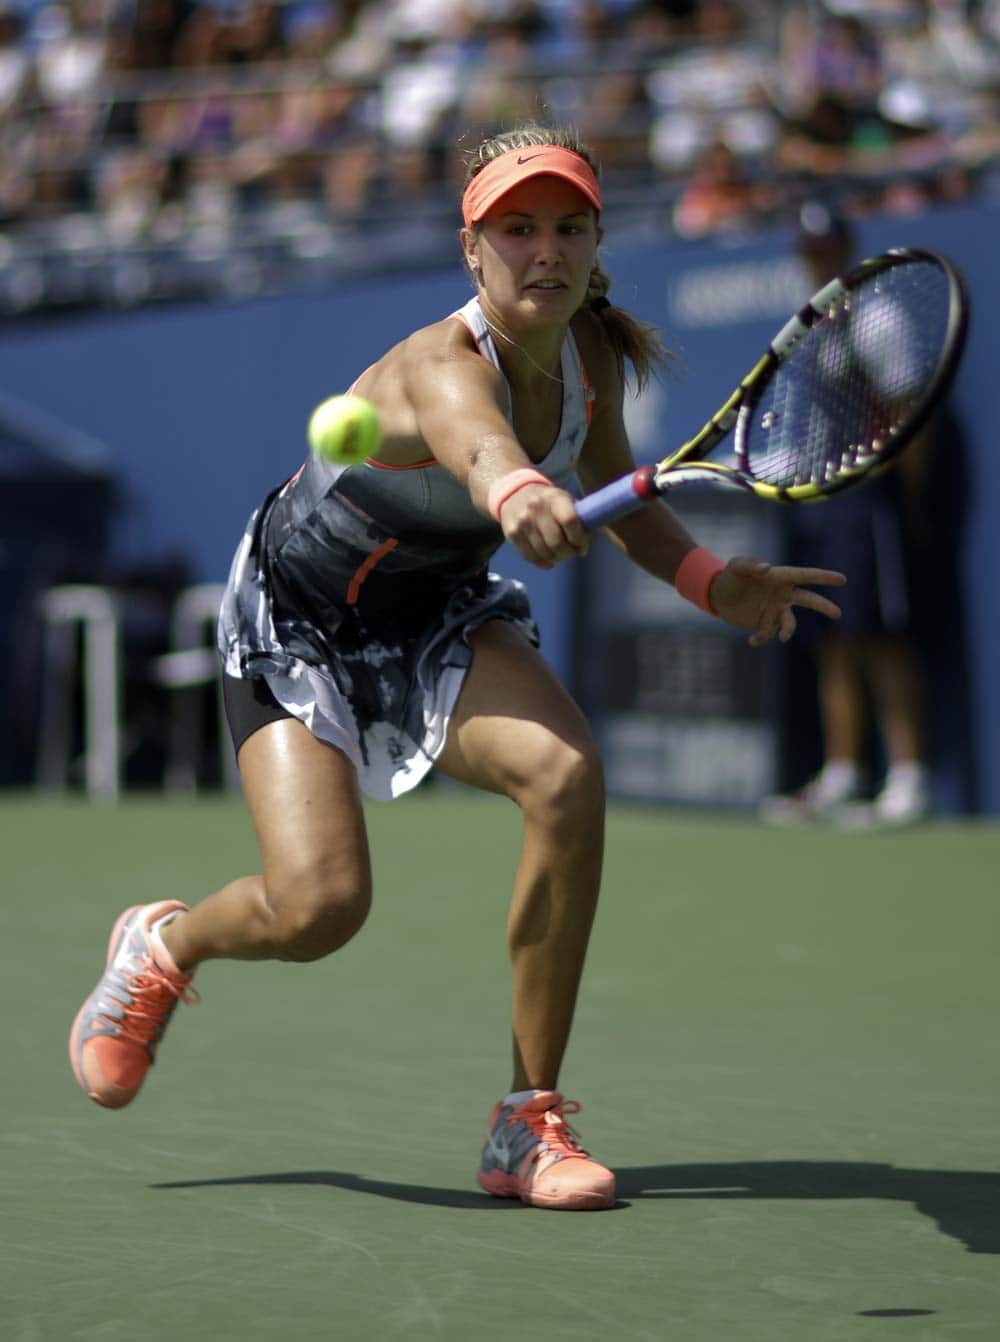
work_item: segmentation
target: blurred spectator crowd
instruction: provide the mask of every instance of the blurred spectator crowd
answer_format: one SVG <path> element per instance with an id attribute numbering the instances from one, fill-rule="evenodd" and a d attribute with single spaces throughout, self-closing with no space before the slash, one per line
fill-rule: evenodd
<path id="1" fill-rule="evenodd" d="M 27 313 L 104 300 L 118 305 L 198 293 L 252 294 L 294 281 L 295 273 L 348 273 L 455 257 L 456 199 L 467 155 L 483 135 L 531 117 L 573 123 L 601 161 L 608 208 L 617 221 L 688 238 L 763 226 L 806 196 L 833 194 L 846 212 L 918 212 L 939 201 L 997 195 L 1000 177 L 1000 0 L 559 0 L 0 0 L 0 311 Z"/>

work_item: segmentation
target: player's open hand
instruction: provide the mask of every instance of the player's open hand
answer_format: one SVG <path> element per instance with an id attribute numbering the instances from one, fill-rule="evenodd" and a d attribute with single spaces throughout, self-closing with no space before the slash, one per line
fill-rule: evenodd
<path id="1" fill-rule="evenodd" d="M 839 572 L 824 569 L 774 565 L 747 557 L 735 557 L 713 578 L 710 589 L 710 602 L 719 616 L 735 627 L 754 631 L 749 641 L 751 646 L 761 646 L 776 635 L 781 642 L 787 642 L 795 632 L 797 623 L 793 608 L 797 606 L 815 611 L 832 619 L 840 618 L 840 608 L 826 596 L 809 588 L 815 585 L 839 587 L 845 584 L 847 578 Z"/>

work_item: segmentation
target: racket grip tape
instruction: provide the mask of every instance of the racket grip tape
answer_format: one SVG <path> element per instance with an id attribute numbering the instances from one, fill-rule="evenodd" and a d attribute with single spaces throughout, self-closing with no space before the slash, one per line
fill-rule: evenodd
<path id="1" fill-rule="evenodd" d="M 587 531 L 593 531 L 641 507 L 658 493 L 653 483 L 655 470 L 653 466 L 643 466 L 577 501 L 576 508 L 579 517 Z"/>

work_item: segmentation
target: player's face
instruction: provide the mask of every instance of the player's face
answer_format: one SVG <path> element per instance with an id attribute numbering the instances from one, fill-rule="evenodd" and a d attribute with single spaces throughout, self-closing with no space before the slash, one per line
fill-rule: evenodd
<path id="1" fill-rule="evenodd" d="M 480 268 L 480 280 L 490 305 L 510 319 L 567 323 L 585 299 L 600 237 L 593 208 L 577 187 L 556 177 L 540 176 L 523 183 L 504 195 L 487 215 L 477 241 L 476 261 Z"/>

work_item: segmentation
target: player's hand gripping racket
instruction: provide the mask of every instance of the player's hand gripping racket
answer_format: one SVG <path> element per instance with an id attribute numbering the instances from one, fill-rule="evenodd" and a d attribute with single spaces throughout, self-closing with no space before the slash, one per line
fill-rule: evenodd
<path id="1" fill-rule="evenodd" d="M 588 531 L 607 524 L 682 483 L 712 482 L 744 488 L 765 499 L 782 502 L 813 502 L 859 482 L 891 461 L 913 437 L 950 384 L 961 357 L 967 321 L 967 296 L 961 276 L 945 258 L 928 250 L 896 249 L 861 263 L 847 275 L 829 282 L 778 332 L 766 352 L 723 405 L 695 436 L 657 464 L 645 465 L 577 501 L 577 511 Z M 706 459 L 732 432 L 721 461 Z"/>

